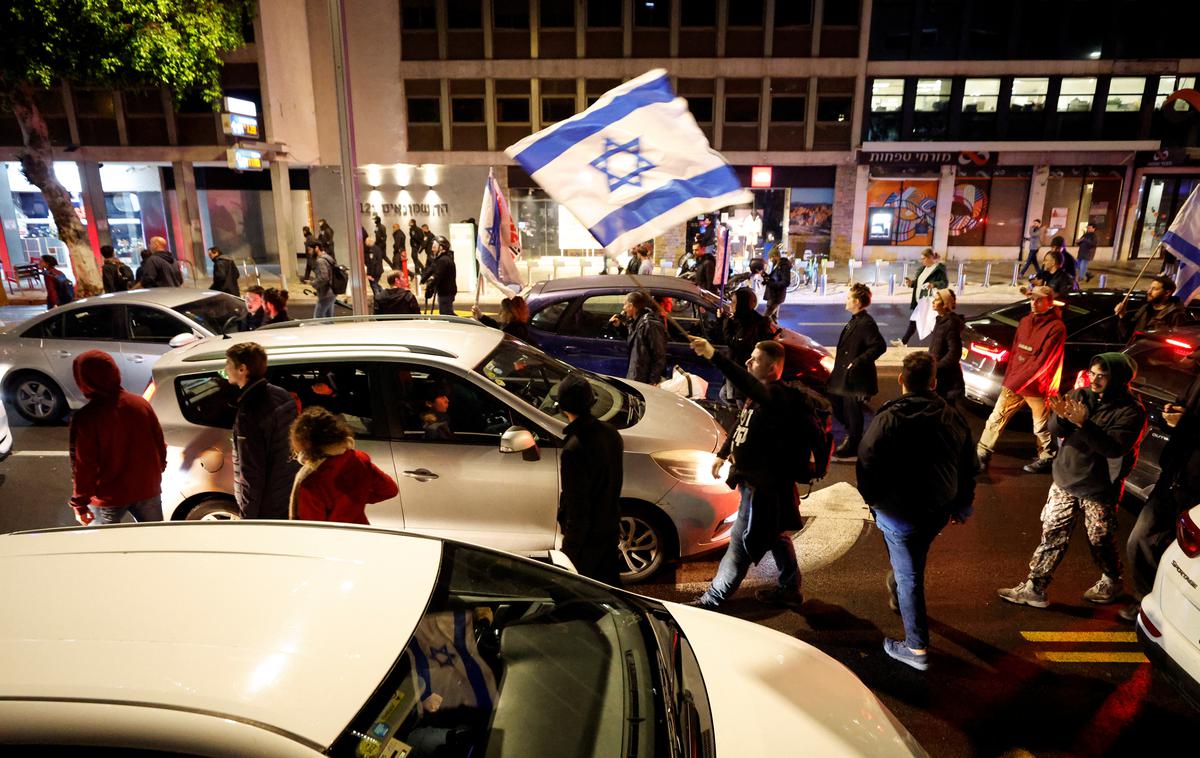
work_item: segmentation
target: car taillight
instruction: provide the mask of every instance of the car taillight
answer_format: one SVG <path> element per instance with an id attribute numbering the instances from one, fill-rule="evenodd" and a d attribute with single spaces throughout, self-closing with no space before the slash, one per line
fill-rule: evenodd
<path id="1" fill-rule="evenodd" d="M 1008 350 L 997 347 L 993 347 L 983 343 L 977 342 L 972 342 L 969 349 L 970 351 L 991 359 L 999 363 L 1006 362 L 1008 355 Z"/>
<path id="2" fill-rule="evenodd" d="M 1192 519 L 1189 512 L 1184 512 L 1177 522 L 1177 539 L 1180 547 L 1187 557 L 1194 558 L 1200 555 L 1200 527 Z"/>
<path id="3" fill-rule="evenodd" d="M 1183 340 L 1172 338 L 1168 338 L 1164 340 L 1166 344 L 1184 351 L 1189 352 L 1194 351 L 1195 346 Z"/>
<path id="4" fill-rule="evenodd" d="M 1086 389 L 1090 387 L 1090 372 L 1087 370 L 1080 370 L 1077 374 L 1073 389 Z"/>
<path id="5" fill-rule="evenodd" d="M 147 402 L 151 402 L 156 392 L 156 384 L 152 379 L 143 393 L 143 397 Z"/>
<path id="6" fill-rule="evenodd" d="M 1145 611 L 1139 608 L 1139 619 L 1143 627 L 1150 636 L 1157 638 L 1161 637 L 1162 635 L 1161 631 L 1152 623 L 1146 614 Z"/>

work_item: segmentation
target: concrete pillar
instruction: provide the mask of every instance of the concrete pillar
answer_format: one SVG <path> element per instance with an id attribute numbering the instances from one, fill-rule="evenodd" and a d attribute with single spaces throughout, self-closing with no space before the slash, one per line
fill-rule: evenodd
<path id="1" fill-rule="evenodd" d="M 23 265 L 27 262 L 22 248 L 16 220 L 16 212 L 8 177 L 7 166 L 4 162 L 0 161 L 0 267 L 11 276 L 13 272 L 13 266 Z M 4 286 L 0 286 L 1 293 Z"/>
<path id="2" fill-rule="evenodd" d="M 943 253 L 948 250 L 949 227 L 951 218 L 956 171 L 956 167 L 952 165 L 942 165 L 939 180 L 932 247 L 936 252 Z"/>
<path id="3" fill-rule="evenodd" d="M 1043 232 L 1049 225 L 1049 218 L 1043 216 L 1050 168 L 1048 165 L 1039 165 L 1034 167 L 1029 196 L 1029 203 L 1025 223 L 1022 232 L 1022 239 L 1034 220 L 1041 217 Z M 1019 249 L 1018 254 L 1023 257 L 1023 253 Z"/>
<path id="4" fill-rule="evenodd" d="M 193 164 L 188 161 L 174 161 L 172 165 L 175 187 L 176 216 L 179 220 L 179 224 L 175 230 L 175 251 L 180 259 L 190 262 L 193 271 L 198 278 L 205 269 L 204 262 L 203 238 L 200 220 L 201 216 Z"/>
<path id="5" fill-rule="evenodd" d="M 270 163 L 270 170 L 272 193 L 272 203 L 275 223 L 274 230 L 275 242 L 279 252 L 281 283 L 284 288 L 300 279 L 297 270 L 297 251 L 291 242 L 297 228 L 292 211 L 290 179 L 287 162 L 277 160 Z"/>
<path id="6" fill-rule="evenodd" d="M 869 178 L 869 166 L 839 165 L 836 170 L 834 209 L 830 257 L 835 260 L 862 259 L 867 216 L 866 200 Z"/>
<path id="7" fill-rule="evenodd" d="M 94 253 L 99 257 L 99 246 L 112 244 L 111 233 L 105 205 L 98 163 L 89 161 L 78 163 L 81 186 L 81 194 L 83 205 L 88 222 L 88 236 L 94 246 Z"/>

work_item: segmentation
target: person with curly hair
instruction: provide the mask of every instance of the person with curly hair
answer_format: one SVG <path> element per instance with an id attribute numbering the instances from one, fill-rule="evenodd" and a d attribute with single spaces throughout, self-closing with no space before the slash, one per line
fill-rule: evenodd
<path id="1" fill-rule="evenodd" d="M 292 448 L 301 466 L 292 489 L 289 512 L 289 519 L 363 524 L 369 524 L 365 511 L 366 505 L 395 498 L 399 494 L 398 486 L 392 478 L 373 463 L 367 454 L 354 448 L 353 433 L 342 418 L 319 406 L 304 409 L 291 427 L 290 436 Z"/>

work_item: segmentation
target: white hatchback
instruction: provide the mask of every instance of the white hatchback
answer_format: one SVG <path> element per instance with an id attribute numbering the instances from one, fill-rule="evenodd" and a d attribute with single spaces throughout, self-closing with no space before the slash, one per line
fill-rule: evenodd
<path id="1" fill-rule="evenodd" d="M 810 645 L 756 624 L 637 596 L 529 560 L 466 545 L 372 528 L 298 523 L 142 524 L 51 530 L 0 536 L 0 750 L 12 754 L 115 754 L 137 750 L 200 756 L 374 758 L 477 755 L 481 758 L 695 756 L 917 756 L 925 754 L 904 727 L 848 669 Z M 94 577 L 121 577 L 110 592 Z"/>
<path id="2" fill-rule="evenodd" d="M 1152 592 L 1143 599 L 1137 622 L 1137 632 L 1147 656 L 1157 670 L 1170 680 L 1191 704 L 1200 710 L 1200 505 L 1181 515 L 1177 523 L 1177 539 L 1167 549 L 1161 559 Z"/>

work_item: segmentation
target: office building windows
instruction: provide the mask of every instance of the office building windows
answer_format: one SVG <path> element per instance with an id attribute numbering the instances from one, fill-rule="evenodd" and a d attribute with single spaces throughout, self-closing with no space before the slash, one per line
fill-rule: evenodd
<path id="1" fill-rule="evenodd" d="M 1044 111 L 1049 82 L 1048 78 L 1016 78 L 1013 82 L 1012 95 L 1010 101 L 1010 110 L 1024 112 Z"/>
<path id="2" fill-rule="evenodd" d="M 726 123 L 757 124 L 759 119 L 759 100 L 758 96 L 742 95 L 736 96 L 727 96 L 725 102 L 725 119 Z"/>
<path id="3" fill-rule="evenodd" d="M 774 95 L 771 100 L 771 123 L 799 123 L 805 121 L 806 109 L 806 97 L 793 95 Z"/>
<path id="4" fill-rule="evenodd" d="M 503 29 L 528 30 L 530 26 L 529 3 L 525 0 L 493 0 L 493 27 Z"/>
<path id="5" fill-rule="evenodd" d="M 543 28 L 552 28 L 556 29 L 569 28 L 574 28 L 575 22 L 574 3 L 561 0 L 540 0 L 539 9 L 539 25 Z"/>
<path id="6" fill-rule="evenodd" d="M 575 98 L 571 96 L 546 96 L 541 99 L 542 112 L 541 119 L 544 125 L 555 123 L 569 118 L 575 114 Z"/>
<path id="7" fill-rule="evenodd" d="M 1110 81 L 1109 90 L 1106 102 L 1105 110 L 1109 112 L 1135 112 L 1140 110 L 1146 81 L 1145 77 L 1113 77 Z"/>
<path id="8" fill-rule="evenodd" d="M 998 98 L 1000 89 L 1000 78 L 988 78 L 982 79 L 970 78 L 965 80 L 965 84 L 962 109 L 963 113 L 995 113 L 997 109 Z"/>
<path id="9" fill-rule="evenodd" d="M 497 98 L 497 123 L 511 123 L 526 124 L 530 122 L 530 103 L 528 97 L 505 96 Z"/>
<path id="10" fill-rule="evenodd" d="M 447 26 L 451 29 L 474 30 L 482 28 L 482 5 L 481 0 L 447 0 L 446 17 Z"/>
<path id="11" fill-rule="evenodd" d="M 623 3 L 619 0 L 587 0 L 587 26 L 593 28 L 618 28 L 622 26 L 622 11 Z"/>
<path id="12" fill-rule="evenodd" d="M 899 137 L 903 105 L 905 81 L 901 79 L 875 79 L 871 85 L 870 111 L 867 117 L 866 141 L 897 141 Z"/>
<path id="13" fill-rule="evenodd" d="M 402 23 L 405 30 L 433 30 L 437 28 L 435 0 L 403 0 L 401 7 L 401 13 Z"/>
<path id="14" fill-rule="evenodd" d="M 636 0 L 634 4 L 634 26 L 645 28 L 670 28 L 670 3 L 666 0 Z"/>
<path id="15" fill-rule="evenodd" d="M 762 27 L 764 18 L 764 7 L 763 0 L 737 0 L 728 4 L 728 25 L 732 27 Z"/>
<path id="16" fill-rule="evenodd" d="M 1160 110 L 1167 96 L 1180 89 L 1196 88 L 1196 77 L 1161 76 L 1159 80 L 1155 102 L 1155 110 Z M 1189 107 L 1186 103 L 1179 101 L 1173 102 L 1173 108 L 1178 111 L 1186 111 Z"/>
<path id="17" fill-rule="evenodd" d="M 1057 108 L 1058 112 L 1082 112 L 1092 110 L 1097 81 L 1095 77 L 1066 77 L 1061 80 Z"/>
<path id="18" fill-rule="evenodd" d="M 440 123 L 440 99 L 432 97 L 408 97 L 407 101 L 408 123 L 433 124 Z"/>
<path id="19" fill-rule="evenodd" d="M 687 102 L 689 110 L 697 122 L 703 124 L 713 122 L 713 97 L 710 95 L 689 95 L 685 98 Z"/>
<path id="20" fill-rule="evenodd" d="M 480 97 L 453 97 L 451 103 L 452 122 L 460 124 L 481 124 L 485 122 L 484 100 Z"/>

